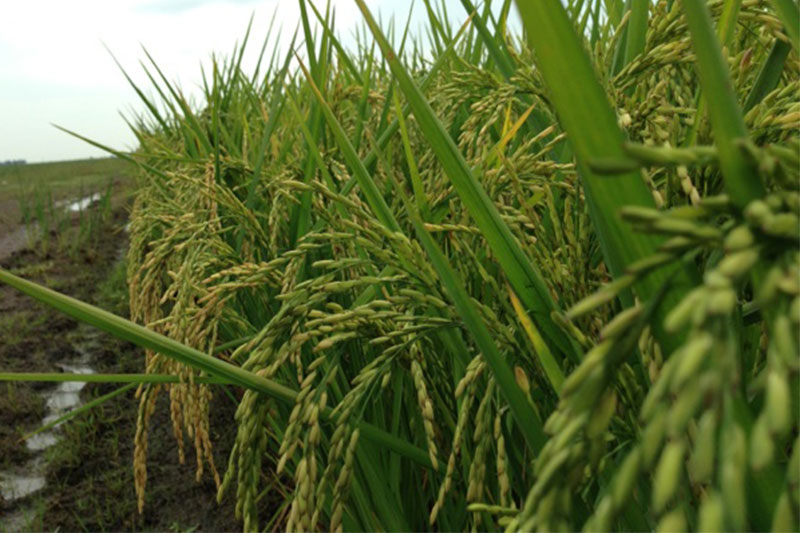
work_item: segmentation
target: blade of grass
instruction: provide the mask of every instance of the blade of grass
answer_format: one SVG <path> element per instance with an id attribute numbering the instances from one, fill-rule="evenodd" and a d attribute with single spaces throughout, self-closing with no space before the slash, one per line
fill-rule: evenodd
<path id="1" fill-rule="evenodd" d="M 624 64 L 627 65 L 636 57 L 644 52 L 646 44 L 646 37 L 648 21 L 648 10 L 650 2 L 641 0 L 632 2 L 631 16 L 627 26 L 627 37 L 625 45 L 625 55 Z"/>
<path id="2" fill-rule="evenodd" d="M 318 146 L 317 146 L 315 138 L 308 126 L 306 119 L 302 114 L 296 101 L 295 97 L 291 94 L 287 87 L 286 92 L 287 101 L 291 110 L 294 115 L 308 146 L 311 156 L 315 158 L 315 161 L 322 175 L 324 181 L 327 187 L 334 191 L 336 190 L 336 185 L 328 169 L 323 160 Z"/>
<path id="3" fill-rule="evenodd" d="M 796 52 L 800 53 L 800 7 L 798 7 L 796 0 L 771 0 L 771 3 L 781 21 L 783 22 L 785 30 Z"/>
<path id="4" fill-rule="evenodd" d="M 587 29 L 589 19 L 592 14 L 591 3 L 589 3 L 584 11 L 584 13 L 578 25 L 578 30 L 581 35 L 587 35 L 586 27 Z"/>
<path id="5" fill-rule="evenodd" d="M 130 373 L 120 374 L 109 373 L 103 374 L 53 373 L 42 373 L 0 372 L 0 381 L 18 382 L 74 382 L 97 383 L 177 383 L 181 382 L 180 376 L 165 374 L 134 374 Z M 208 376 L 199 376 L 194 378 L 194 382 L 198 383 L 219 384 L 231 384 L 230 382 L 216 377 Z"/>
<path id="6" fill-rule="evenodd" d="M 734 35 L 734 31 L 736 27 L 737 20 L 741 7 L 742 0 L 726 0 L 723 4 L 723 8 L 717 26 L 717 34 L 721 43 L 725 46 L 729 46 Z"/>
<path id="7" fill-rule="evenodd" d="M 111 334 L 117 338 L 129 341 L 139 346 L 164 355 L 235 385 L 262 393 L 289 405 L 296 403 L 297 392 L 279 383 L 242 369 L 220 359 L 215 358 L 148 329 L 140 325 L 83 302 L 15 276 L 0 268 L 0 281 L 79 321 L 96 327 Z M 428 453 L 370 424 L 361 422 L 356 425 L 365 437 L 383 447 L 391 450 L 427 468 L 432 468 Z M 323 419 L 329 420 L 331 416 L 331 408 L 326 408 L 320 414 Z"/>
<path id="8" fill-rule="evenodd" d="M 246 47 L 248 42 L 255 14 L 255 12 L 253 12 L 250 17 L 242 43 L 239 47 L 238 53 L 238 57 L 235 64 L 231 71 L 230 78 L 225 85 L 232 88 L 234 78 L 241 75 L 241 65 Z M 226 98 L 223 102 L 223 109 L 227 109 L 230 103 L 230 99 L 237 91 L 231 90 L 226 94 Z"/>
<path id="9" fill-rule="evenodd" d="M 556 394 L 559 394 L 564 380 L 564 375 L 561 368 L 556 361 L 535 325 L 530 318 L 519 300 L 509 286 L 509 296 L 515 311 L 520 322 L 534 349 L 534 352 L 542 365 L 544 371 Z"/>
<path id="10" fill-rule="evenodd" d="M 145 47 L 141 48 L 159 75 L 176 102 L 183 112 L 183 121 L 185 125 L 183 129 L 187 134 L 191 133 L 193 137 L 201 146 L 205 150 L 205 154 L 212 152 L 212 147 L 207 135 L 198 121 L 197 118 L 178 88 L 174 87 L 167 79 L 156 62 Z"/>
<path id="11" fill-rule="evenodd" d="M 606 14 L 609 20 L 613 26 L 617 26 L 620 22 L 622 18 L 623 12 L 624 4 L 623 0 L 603 0 L 604 2 Z"/>
<path id="12" fill-rule="evenodd" d="M 719 18 L 717 28 L 717 34 L 724 46 L 729 46 L 734 33 L 736 22 L 741 5 L 741 0 L 725 0 L 722 8 L 722 12 Z M 685 146 L 690 146 L 696 143 L 699 128 L 702 121 L 706 114 L 706 102 L 701 89 L 698 89 L 695 100 L 696 106 L 695 118 L 684 143 Z"/>
<path id="13" fill-rule="evenodd" d="M 747 139 L 747 133 L 742 115 L 737 103 L 725 60 L 722 55 L 707 6 L 699 0 L 684 0 L 683 7 L 689 28 L 696 57 L 698 74 L 703 92 L 715 97 L 708 99 L 708 113 L 714 132 L 716 145 L 718 149 L 720 164 L 726 189 L 734 205 L 741 209 L 753 199 L 763 196 L 764 188 L 755 165 L 749 161 L 736 143 L 737 139 Z"/>
<path id="14" fill-rule="evenodd" d="M 389 45 L 363 1 L 356 0 L 366 21 L 414 112 L 421 131 L 426 138 L 454 187 L 486 239 L 516 292 L 530 313 L 534 314 L 536 323 L 543 331 L 546 339 L 565 354 L 580 352 L 552 321 L 550 314 L 557 308 L 541 275 L 534 268 L 489 198 L 453 141 Z"/>
<path id="15" fill-rule="evenodd" d="M 624 173 L 612 178 L 601 176 L 593 172 L 587 163 L 594 158 L 609 157 L 624 161 L 630 159 L 622 149 L 624 138 L 606 94 L 598 80 L 590 60 L 563 7 L 558 0 L 542 0 L 535 2 L 517 2 L 529 44 L 537 53 L 538 67 L 548 88 L 550 97 L 575 154 L 591 217 L 598 235 L 605 260 L 615 278 L 624 274 L 626 266 L 655 252 L 662 239 L 649 235 L 636 233 L 618 217 L 618 213 L 623 206 L 633 205 L 654 207 L 654 201 L 638 170 Z M 692 285 L 693 272 L 684 266 L 674 264 L 655 271 L 637 283 L 634 290 L 644 302 L 658 292 L 677 268 L 681 270 L 676 279 L 676 288 L 665 297 L 665 305 L 659 307 L 654 330 L 661 344 L 669 350 L 678 345 L 681 340 L 676 336 L 666 334 L 661 328 L 662 318 L 680 299 L 682 292 Z"/>
<path id="16" fill-rule="evenodd" d="M 527 110 L 523 112 L 510 128 L 505 133 L 502 137 L 489 151 L 486 159 L 491 163 L 493 163 L 502 156 L 505 151 L 507 145 L 511 139 L 515 136 L 527 119 L 530 114 L 534 110 L 535 104 L 532 104 Z"/>
<path id="17" fill-rule="evenodd" d="M 161 115 L 157 108 L 143 92 L 133 81 L 114 55 L 104 42 L 103 45 L 128 82 L 153 116 L 161 127 L 164 132 L 169 131 L 169 128 L 164 119 Z"/>
<path id="18" fill-rule="evenodd" d="M 748 95 L 743 106 L 743 110 L 745 113 L 762 100 L 770 92 L 776 87 L 780 79 L 787 58 L 791 49 L 791 45 L 783 40 L 776 39 L 765 62 L 764 62 L 755 82 Z"/>
<path id="19" fill-rule="evenodd" d="M 255 84 L 257 78 L 260 72 L 263 59 L 265 55 L 266 49 L 271 37 L 278 10 L 278 5 L 276 5 L 270 18 L 270 22 L 261 47 L 260 51 L 251 79 L 251 84 Z M 280 28 L 277 36 L 276 41 L 280 42 Z M 276 45 L 273 49 L 277 49 Z"/>
<path id="20" fill-rule="evenodd" d="M 619 36 L 616 43 L 616 49 L 614 50 L 611 71 L 612 76 L 616 76 L 625 65 L 625 54 L 627 47 L 628 29 L 630 20 L 632 0 L 626 0 L 622 8 L 619 21 L 614 25 L 617 33 L 622 32 Z M 520 4 L 516 1 L 517 5 Z"/>
<path id="21" fill-rule="evenodd" d="M 323 30 L 328 37 L 330 38 L 333 45 L 337 50 L 339 59 L 341 60 L 343 65 L 344 65 L 356 79 L 362 75 L 336 36 L 327 26 L 323 25 Z M 313 2 L 308 2 L 317 19 L 321 24 L 324 20 L 317 8 L 315 7 Z"/>
<path id="22" fill-rule="evenodd" d="M 360 189 L 379 221 L 392 231 L 401 231 L 400 227 L 385 200 L 352 146 L 346 133 L 339 123 L 314 82 L 311 74 L 299 58 L 297 59 L 316 97 L 319 106 L 340 147 L 343 146 L 342 154 L 353 172 Z M 349 147 L 349 151 L 343 147 Z"/>
<path id="23" fill-rule="evenodd" d="M 393 94 L 393 100 L 397 117 L 399 123 L 402 140 L 408 164 L 409 172 L 416 203 L 423 220 L 430 220 L 430 211 L 427 199 L 410 142 L 409 137 L 398 96 L 396 90 Z"/>
<path id="24" fill-rule="evenodd" d="M 253 174 L 247 188 L 247 195 L 245 201 L 245 206 L 249 209 L 253 208 L 256 200 L 255 191 L 261 172 L 271 138 L 277 126 L 280 115 L 283 109 L 284 100 L 281 96 L 282 83 L 285 78 L 292 57 L 294 52 L 294 44 L 297 36 L 297 32 L 295 32 L 282 68 L 273 83 L 273 90 L 270 100 L 270 107 L 268 113 L 267 120 L 261 140 L 257 157 L 253 169 Z M 241 252 L 244 236 L 240 231 L 237 236 L 236 247 L 237 254 Z"/>
<path id="25" fill-rule="evenodd" d="M 505 358 L 498 349 L 489 331 L 466 290 L 464 281 L 458 273 L 454 270 L 436 242 L 425 228 L 417 206 L 408 199 L 401 184 L 395 182 L 397 192 L 406 208 L 417 237 L 428 257 L 447 293 L 453 301 L 457 311 L 470 335 L 482 353 L 496 380 L 499 388 L 506 400 L 530 448 L 538 454 L 545 442 L 545 436 L 542 424 L 527 397 L 517 383 L 513 373 Z"/>
<path id="26" fill-rule="evenodd" d="M 470 334 L 487 360 L 495 375 L 501 390 L 506 397 L 518 423 L 529 444 L 534 451 L 540 450 L 544 442 L 544 435 L 541 424 L 521 389 L 517 385 L 512 372 L 498 350 L 486 326 L 481 319 L 464 288 L 464 283 L 450 265 L 430 235 L 425 229 L 415 207 L 408 202 L 400 185 L 396 184 L 395 190 L 403 198 L 418 237 L 447 292 L 453 300 L 457 310 Z M 373 194 L 377 194 L 377 189 L 371 177 L 364 167 L 341 126 L 313 82 L 310 73 L 298 58 L 301 67 L 317 99 L 321 109 L 336 137 L 343 155 L 358 179 L 362 189 L 373 190 Z M 399 232 L 400 228 L 387 206 L 385 215 L 392 224 L 389 228 Z M 385 204 L 382 197 L 378 195 L 379 201 L 375 215 L 380 217 L 381 203 Z"/>
<path id="27" fill-rule="evenodd" d="M 495 62 L 499 71 L 507 79 L 513 75 L 516 69 L 514 67 L 504 42 L 499 42 L 489 31 L 482 18 L 477 16 L 472 18 L 473 24 L 483 41 L 490 55 Z M 470 0 L 460 0 L 461 3 L 468 15 L 476 12 L 476 8 Z"/>
<path id="28" fill-rule="evenodd" d="M 115 156 L 132 163 L 164 179 L 164 180 L 168 179 L 167 175 L 155 168 L 139 161 L 127 154 L 116 150 L 92 140 L 72 131 L 58 125 L 51 124 L 56 128 L 89 144 L 107 152 Z"/>
<path id="29" fill-rule="evenodd" d="M 442 54 L 443 47 L 440 36 L 441 34 L 444 39 L 444 32 L 435 13 L 430 4 L 430 0 L 422 0 L 426 8 L 426 13 L 428 17 L 431 39 L 429 39 L 433 44 L 438 54 Z"/>
<path id="30" fill-rule="evenodd" d="M 77 408 L 71 410 L 60 416 L 54 420 L 23 436 L 19 442 L 23 442 L 38 434 L 53 428 L 94 408 L 136 387 L 137 383 L 130 383 L 111 392 L 96 398 Z"/>
<path id="31" fill-rule="evenodd" d="M 441 55 L 439 55 L 427 74 L 420 82 L 420 88 L 423 89 L 429 87 L 439 73 L 444 67 L 449 59 L 454 56 L 454 50 L 455 46 L 466 32 L 470 25 L 472 17 L 470 16 L 463 24 L 456 36 Z M 393 136 L 397 133 L 399 126 L 399 121 L 395 118 L 382 132 L 377 141 L 376 146 L 366 155 L 362 161 L 363 166 L 367 169 L 373 168 L 377 160 L 377 149 L 381 148 L 386 145 Z M 354 175 L 344 186 L 341 193 L 346 194 L 356 185 L 357 180 Z M 403 115 L 407 116 L 411 109 L 407 103 L 403 108 Z"/>
<path id="32" fill-rule="evenodd" d="M 364 128 L 368 118 L 368 114 L 370 110 L 370 106 L 368 105 L 369 93 L 371 86 L 373 64 L 375 64 L 374 57 L 374 46 L 371 48 L 366 60 L 367 64 L 364 74 L 361 78 L 362 82 L 362 91 L 358 106 L 358 121 L 356 125 L 355 140 L 355 147 L 357 152 L 360 149 Z"/>
<path id="33" fill-rule="evenodd" d="M 595 0 L 594 9 L 592 13 L 592 24 L 590 40 L 591 47 L 594 48 L 600 37 L 601 17 L 601 4 L 602 0 Z"/>

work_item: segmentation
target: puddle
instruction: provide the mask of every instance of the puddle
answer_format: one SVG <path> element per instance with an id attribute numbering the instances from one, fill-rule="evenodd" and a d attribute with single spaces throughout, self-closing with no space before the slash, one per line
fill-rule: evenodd
<path id="1" fill-rule="evenodd" d="M 62 382 L 55 389 L 45 393 L 45 405 L 47 413 L 40 425 L 47 425 L 81 404 L 80 392 L 87 384 L 83 382 Z M 50 430 L 37 434 L 26 440 L 26 447 L 33 452 L 38 452 L 46 449 L 56 444 L 59 440 L 55 432 L 59 425 Z M 59 367 L 66 373 L 89 374 L 94 372 L 92 368 L 84 365 L 77 365 L 60 364 Z"/>
<path id="2" fill-rule="evenodd" d="M 31 437 L 26 441 L 26 445 L 29 450 L 35 452 L 42 451 L 54 445 L 59 441 L 56 435 L 50 432 L 42 432 Z M 4 481 L 0 479 L 0 485 L 1 487 Z"/>
<path id="3" fill-rule="evenodd" d="M 86 209 L 96 202 L 100 201 L 103 195 L 98 192 L 75 201 L 69 202 L 70 201 L 65 201 L 57 203 L 57 205 L 65 205 L 67 210 L 71 212 L 78 212 Z"/>
<path id="4" fill-rule="evenodd" d="M 22 466 L 27 470 L 23 472 L 4 472 L 0 481 L 0 495 L 5 503 L 24 499 L 38 492 L 46 486 L 46 475 L 47 465 L 43 455 L 39 455 Z M 5 509 L 0 516 L 0 531 L 30 531 L 32 523 L 36 516 L 36 511 L 34 505 L 11 506 L 7 513 Z"/>
<path id="5" fill-rule="evenodd" d="M 11 512 L 0 518 L 0 530 L 14 531 L 25 529 L 33 511 L 32 507 L 21 502 L 44 488 L 46 484 L 47 462 L 43 452 L 60 441 L 60 424 L 48 430 L 37 434 L 26 440 L 26 447 L 33 454 L 32 458 L 23 464 L 14 466 L 11 470 L 0 472 L 0 495 L 6 505 L 11 504 Z M 45 417 L 36 425 L 40 427 L 54 421 L 82 404 L 80 393 L 87 384 L 83 382 L 62 382 L 42 393 L 45 403 Z M 73 346 L 77 358 L 69 362 L 56 365 L 65 373 L 88 374 L 95 373 L 90 365 L 91 350 L 96 342 L 97 332 L 80 325 L 79 336 L 80 342 L 76 342 Z"/>
<path id="6" fill-rule="evenodd" d="M 36 469 L 36 471 L 28 474 L 19 475 L 11 474 L 4 474 L 3 480 L 0 484 L 0 493 L 5 501 L 11 501 L 23 498 L 43 489 L 46 483 L 43 465 Z M 44 463 L 40 459 L 39 463 Z"/>
<path id="7" fill-rule="evenodd" d="M 33 232 L 37 231 L 38 227 L 39 226 L 33 223 L 27 227 L 24 225 L 19 226 L 10 232 L 0 236 L 0 262 L 10 257 L 13 253 L 26 247 L 29 242 L 28 228 L 32 228 Z"/>
<path id="8" fill-rule="evenodd" d="M 39 224 L 35 221 L 31 221 L 27 224 L 22 224 L 6 234 L 0 236 L 0 261 L 7 259 L 15 252 L 24 248 L 38 235 L 39 229 Z M 76 213 L 85 210 L 94 204 L 100 201 L 103 197 L 102 193 L 98 192 L 77 200 L 62 200 L 55 203 L 56 207 L 63 208 L 72 213 Z"/>

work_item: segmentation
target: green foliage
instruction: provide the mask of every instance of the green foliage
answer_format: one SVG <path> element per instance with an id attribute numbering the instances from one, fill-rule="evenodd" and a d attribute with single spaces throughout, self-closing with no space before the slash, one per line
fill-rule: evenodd
<path id="1" fill-rule="evenodd" d="M 240 71 L 244 44 L 204 74 L 205 103 L 194 109 L 161 71 L 149 53 L 146 70 L 161 101 L 152 102 L 136 87 L 149 112 L 132 122 L 141 146 L 126 158 L 138 163 L 141 185 L 133 208 L 127 270 L 133 323 L 0 272 L 1 279 L 67 313 L 147 348 L 147 378 L 108 376 L 142 383 L 135 469 L 140 505 L 143 501 L 147 427 L 158 390 L 169 387 L 175 434 L 191 436 L 203 469 L 217 476 L 210 452 L 207 400 L 220 381 L 240 388 L 236 443 L 219 483 L 221 495 L 235 487 L 238 514 L 246 531 L 259 529 L 264 491 L 290 483 L 285 505 L 271 517 L 270 525 L 288 529 L 409 530 L 427 529 L 604 530 L 797 528 L 800 286 L 800 207 L 798 163 L 798 60 L 789 2 L 684 0 L 632 3 L 618 0 L 518 2 L 527 38 L 506 35 L 505 18 L 463 0 L 467 22 L 455 32 L 441 6 L 426 1 L 429 43 L 381 27 L 359 0 L 365 21 L 358 47 L 348 52 L 337 39 L 331 12 L 301 1 L 304 58 L 272 56 L 254 76 Z M 322 28 L 315 39 L 311 12 Z"/>
<path id="2" fill-rule="evenodd" d="M 66 197 L 61 200 L 55 200 L 57 187 L 37 182 L 31 187 L 21 186 L 17 196 L 21 218 L 26 230 L 30 248 L 35 249 L 43 256 L 47 256 L 53 246 L 62 251 L 67 251 L 72 257 L 81 250 L 90 249 L 96 245 L 104 224 L 108 222 L 111 215 L 111 204 L 113 188 L 113 178 L 106 178 L 106 183 L 96 189 L 86 190 L 81 182 L 79 189 L 72 191 L 77 193 L 77 197 Z"/>
<path id="3" fill-rule="evenodd" d="M 55 199 L 60 200 L 74 196 L 81 187 L 96 189 L 104 188 L 110 176 L 116 179 L 128 179 L 132 170 L 126 162 L 114 157 L 92 159 L 38 163 L 30 163 L 22 165 L 0 165 L 0 198 L 12 197 L 22 189 L 28 191 L 39 189 L 52 191 Z"/>

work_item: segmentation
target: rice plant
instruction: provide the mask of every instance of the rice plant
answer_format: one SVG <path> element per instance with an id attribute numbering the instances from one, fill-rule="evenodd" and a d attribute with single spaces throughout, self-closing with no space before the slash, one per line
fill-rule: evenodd
<path id="1" fill-rule="evenodd" d="M 44 256 L 55 250 L 66 252 L 73 258 L 80 250 L 95 248 L 104 225 L 111 217 L 111 199 L 113 191 L 113 180 L 109 179 L 104 188 L 87 194 L 82 183 L 76 200 L 72 201 L 67 199 L 57 200 L 52 189 L 39 184 L 29 188 L 21 186 L 16 194 L 22 223 L 25 228 L 29 248 Z M 55 236 L 56 242 L 51 241 Z"/>
<path id="2" fill-rule="evenodd" d="M 276 40 L 270 27 L 254 72 L 240 68 L 251 30 L 228 58 L 214 57 L 203 75 L 204 103 L 193 107 L 148 51 L 143 65 L 157 99 L 134 84 L 147 112 L 130 120 L 140 148 L 124 156 L 140 168 L 127 260 L 132 323 L 0 271 L 1 281 L 146 349 L 146 377 L 138 376 L 140 404 L 134 466 L 140 510 L 145 511 L 148 427 L 158 394 L 167 392 L 180 461 L 193 447 L 198 477 L 212 475 L 222 496 L 233 491 L 243 529 L 332 530 L 796 530 L 800 505 L 799 393 L 800 229 L 797 5 L 789 1 L 741 0 L 575 1 L 543 0 L 517 3 L 525 35 L 508 32 L 509 0 L 498 9 L 464 0 L 463 26 L 442 5 L 423 1 L 430 23 L 425 38 L 378 23 L 361 0 L 356 0 L 364 19 L 357 46 L 346 49 L 336 35 L 332 10 L 300 0 L 302 19 L 286 56 L 264 54 Z M 238 387 L 237 438 L 226 466 L 213 463 L 208 408 L 219 382 Z M 262 502 L 275 487 L 288 487 L 283 505 L 269 514 Z"/>

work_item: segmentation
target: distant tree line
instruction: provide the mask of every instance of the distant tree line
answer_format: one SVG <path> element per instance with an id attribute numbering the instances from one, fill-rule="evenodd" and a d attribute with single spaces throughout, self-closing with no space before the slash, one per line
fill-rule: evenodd
<path id="1" fill-rule="evenodd" d="M 7 160 L 0 162 L 0 165 L 22 165 L 26 164 L 26 160 L 24 159 L 18 159 L 14 160 Z"/>

